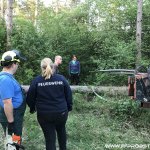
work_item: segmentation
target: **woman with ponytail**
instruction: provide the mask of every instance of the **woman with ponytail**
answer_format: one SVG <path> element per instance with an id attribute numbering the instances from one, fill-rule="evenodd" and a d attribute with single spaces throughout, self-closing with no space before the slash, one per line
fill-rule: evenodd
<path id="1" fill-rule="evenodd" d="M 66 150 L 66 143 L 67 139 L 66 134 L 66 127 L 65 127 L 68 116 L 68 112 L 72 110 L 72 93 L 69 85 L 67 81 L 64 76 L 57 74 L 53 74 L 53 63 L 51 59 L 49 58 L 44 58 L 41 62 L 41 75 L 37 76 L 32 82 L 30 86 L 29 90 L 27 94 L 27 103 L 30 109 L 30 113 L 33 113 L 37 111 L 37 119 L 41 127 L 44 134 L 46 145 L 46 150 L 56 150 L 56 134 L 57 132 L 57 136 L 60 150 Z"/>

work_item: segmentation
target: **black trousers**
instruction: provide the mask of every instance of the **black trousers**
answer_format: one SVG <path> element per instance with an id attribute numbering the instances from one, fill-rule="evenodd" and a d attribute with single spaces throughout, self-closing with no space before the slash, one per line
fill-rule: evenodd
<path id="1" fill-rule="evenodd" d="M 79 75 L 77 74 L 73 74 L 71 73 L 70 75 L 71 85 L 78 85 L 79 83 Z"/>
<path id="2" fill-rule="evenodd" d="M 24 100 L 20 107 L 13 110 L 14 122 L 14 133 L 17 135 L 22 136 L 23 123 L 23 119 L 26 107 L 26 101 Z M 6 133 L 6 129 L 8 124 L 6 116 L 3 108 L 0 106 L 0 122 L 3 128 L 5 135 Z"/>
<path id="3" fill-rule="evenodd" d="M 66 129 L 65 125 L 68 117 L 68 113 L 67 111 L 65 112 L 60 113 L 44 114 L 45 115 L 41 114 L 37 114 L 37 119 L 41 127 L 44 134 L 46 145 L 46 150 L 56 150 L 56 132 L 57 134 L 59 146 L 59 150 L 64 150 L 68 149 L 66 147 L 67 136 L 66 138 Z"/>

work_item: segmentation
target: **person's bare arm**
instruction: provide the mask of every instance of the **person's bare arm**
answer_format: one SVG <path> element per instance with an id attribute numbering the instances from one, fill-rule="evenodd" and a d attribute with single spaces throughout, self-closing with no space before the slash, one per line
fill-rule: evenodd
<path id="1" fill-rule="evenodd" d="M 5 99 L 4 101 L 3 99 L 4 107 L 4 111 L 6 116 L 9 123 L 14 122 L 13 111 L 13 107 L 12 100 L 10 99 Z"/>

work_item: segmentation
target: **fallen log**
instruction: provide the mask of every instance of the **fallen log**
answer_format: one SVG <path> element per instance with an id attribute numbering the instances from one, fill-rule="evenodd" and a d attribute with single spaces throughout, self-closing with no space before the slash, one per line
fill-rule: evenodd
<path id="1" fill-rule="evenodd" d="M 95 93 L 93 92 L 100 93 L 105 93 L 111 95 L 127 95 L 128 93 L 128 88 L 125 86 L 120 87 L 112 86 L 70 86 L 72 91 L 74 92 L 87 93 Z M 22 85 L 22 87 L 25 91 L 26 92 L 28 91 L 29 87 L 28 85 Z"/>

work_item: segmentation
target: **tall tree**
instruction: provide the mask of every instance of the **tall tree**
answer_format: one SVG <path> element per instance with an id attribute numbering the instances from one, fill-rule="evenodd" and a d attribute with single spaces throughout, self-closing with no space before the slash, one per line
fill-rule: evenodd
<path id="1" fill-rule="evenodd" d="M 1 18 L 4 18 L 4 0 L 0 0 L 1 10 Z"/>
<path id="2" fill-rule="evenodd" d="M 12 23 L 13 9 L 13 0 L 7 0 L 7 13 L 6 20 L 7 34 L 7 49 L 9 50 L 11 47 L 11 36 L 13 23 Z"/>
<path id="3" fill-rule="evenodd" d="M 136 44 L 137 50 L 136 63 L 136 67 L 138 67 L 140 65 L 141 61 L 141 39 L 142 25 L 142 10 L 143 0 L 137 0 L 137 19 L 136 34 Z"/>
<path id="4" fill-rule="evenodd" d="M 35 0 L 35 15 L 34 22 L 34 26 L 37 27 L 37 20 L 38 12 L 39 0 Z"/>

